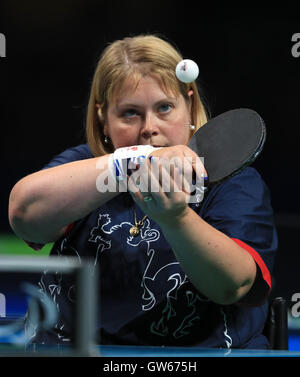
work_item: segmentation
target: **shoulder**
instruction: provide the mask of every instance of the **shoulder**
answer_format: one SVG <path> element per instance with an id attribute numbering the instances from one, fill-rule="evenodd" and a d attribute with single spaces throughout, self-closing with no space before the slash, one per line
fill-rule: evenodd
<path id="1" fill-rule="evenodd" d="M 269 189 L 260 174 L 255 168 L 251 167 L 246 167 L 243 171 L 219 184 L 212 187 L 209 191 L 209 196 L 214 197 L 220 196 L 224 197 L 224 195 L 234 197 L 237 195 L 242 195 L 247 196 L 250 200 L 251 196 L 252 198 L 263 195 L 269 195 Z"/>
<path id="2" fill-rule="evenodd" d="M 50 168 L 52 167 L 71 162 L 86 159 L 92 158 L 93 156 L 88 145 L 89 144 L 80 144 L 80 145 L 69 148 L 52 158 L 52 160 L 42 168 L 45 169 Z"/>
<path id="3" fill-rule="evenodd" d="M 83 159 L 92 158 L 93 156 L 88 145 L 89 144 L 81 144 L 67 149 L 58 155 L 70 156 L 69 157 L 70 159 L 77 160 Z"/>
<path id="4" fill-rule="evenodd" d="M 201 213 L 204 217 L 208 212 L 211 216 L 213 212 L 219 216 L 225 215 L 230 217 L 250 213 L 260 213 L 266 215 L 266 213 L 272 215 L 271 197 L 269 189 L 259 173 L 254 167 L 248 167 L 235 176 L 217 185 L 212 186 L 208 191 L 203 201 L 201 208 Z"/>

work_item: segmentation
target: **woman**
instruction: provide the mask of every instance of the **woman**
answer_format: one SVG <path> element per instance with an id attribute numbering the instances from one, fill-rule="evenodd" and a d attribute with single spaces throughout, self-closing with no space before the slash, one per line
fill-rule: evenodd
<path id="1" fill-rule="evenodd" d="M 269 271 L 277 243 L 268 189 L 255 169 L 249 168 L 221 184 L 208 189 L 201 203 L 189 203 L 188 191 L 175 189 L 184 176 L 176 167 L 168 171 L 165 163 L 173 158 L 192 161 L 190 167 L 199 176 L 205 172 L 196 155 L 187 145 L 194 132 L 206 122 L 207 117 L 195 83 L 185 84 L 176 79 L 175 68 L 182 57 L 169 43 L 155 36 L 148 35 L 124 39 L 113 43 L 104 50 L 94 75 L 88 108 L 87 123 L 87 144 L 69 149 L 53 159 L 44 169 L 24 178 L 16 184 L 11 193 L 9 211 L 10 223 L 16 234 L 38 249 L 45 243 L 56 241 L 50 255 L 76 255 L 79 259 L 92 256 L 100 271 L 100 300 L 99 343 L 108 344 L 174 345 L 249 348 L 267 348 L 268 344 L 262 332 L 266 316 L 266 299 L 271 286 Z M 47 274 L 42 277 L 40 285 L 53 296 L 60 312 L 59 322 L 52 331 L 37 334 L 34 341 L 53 343 L 72 341 L 73 332 L 70 318 L 74 303 L 72 283 Z M 142 146 L 142 154 L 154 158 L 153 164 L 158 167 L 159 175 L 152 174 L 148 157 L 140 167 L 141 181 L 158 184 L 158 190 L 140 190 L 133 176 L 122 171 L 122 176 L 116 176 L 113 164 L 127 158 L 126 146 Z M 115 181 L 117 189 L 101 193 L 96 183 L 102 174 Z M 170 177 L 171 191 L 162 190 L 162 180 Z M 124 193 L 123 182 L 129 183 Z"/>

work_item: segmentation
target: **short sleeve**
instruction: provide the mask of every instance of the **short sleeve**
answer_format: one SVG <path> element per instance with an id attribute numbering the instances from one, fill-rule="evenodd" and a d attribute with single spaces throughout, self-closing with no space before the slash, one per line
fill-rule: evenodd
<path id="1" fill-rule="evenodd" d="M 217 229 L 231 238 L 241 247 L 251 254 L 255 261 L 257 266 L 257 277 L 252 289 L 249 293 L 249 300 L 256 303 L 264 300 L 267 296 L 271 288 L 271 274 L 275 255 L 278 243 L 277 234 L 274 222 L 274 213 L 271 205 L 270 192 L 268 188 L 258 172 L 253 168 L 248 167 L 237 175 L 220 184 L 213 187 L 209 192 L 203 204 L 202 213 L 202 218 Z"/>
<path id="2" fill-rule="evenodd" d="M 64 151 L 56 156 L 48 163 L 41 170 L 49 168 L 72 162 L 86 159 L 93 158 L 93 156 L 88 145 L 89 144 L 82 144 L 68 149 Z"/>

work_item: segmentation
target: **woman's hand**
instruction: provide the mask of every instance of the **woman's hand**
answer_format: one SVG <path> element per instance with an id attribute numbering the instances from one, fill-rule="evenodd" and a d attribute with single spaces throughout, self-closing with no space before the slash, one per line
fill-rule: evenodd
<path id="1" fill-rule="evenodd" d="M 161 149 L 156 150 L 149 155 L 150 159 L 152 157 L 165 158 L 170 160 L 175 159 L 180 160 L 183 167 L 186 161 L 191 162 L 190 166 L 191 166 L 197 177 L 201 178 L 208 175 L 201 160 L 195 152 L 185 145 L 176 145 L 176 146 L 160 148 Z M 187 174 L 191 173 L 187 170 Z"/>
<path id="2" fill-rule="evenodd" d="M 135 201 L 147 215 L 159 224 L 164 225 L 170 225 L 183 218 L 189 209 L 188 205 L 193 187 L 193 183 L 203 182 L 206 172 L 201 160 L 191 149 L 184 145 L 162 148 L 151 153 L 148 160 L 136 171 L 131 175 L 128 181 L 128 189 Z"/>

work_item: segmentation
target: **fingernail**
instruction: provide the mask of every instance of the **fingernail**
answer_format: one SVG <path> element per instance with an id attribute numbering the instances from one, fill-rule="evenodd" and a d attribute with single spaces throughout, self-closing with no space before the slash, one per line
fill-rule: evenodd
<path id="1" fill-rule="evenodd" d="M 149 159 L 151 163 L 157 163 L 159 159 L 159 158 L 154 156 L 150 156 Z"/>

